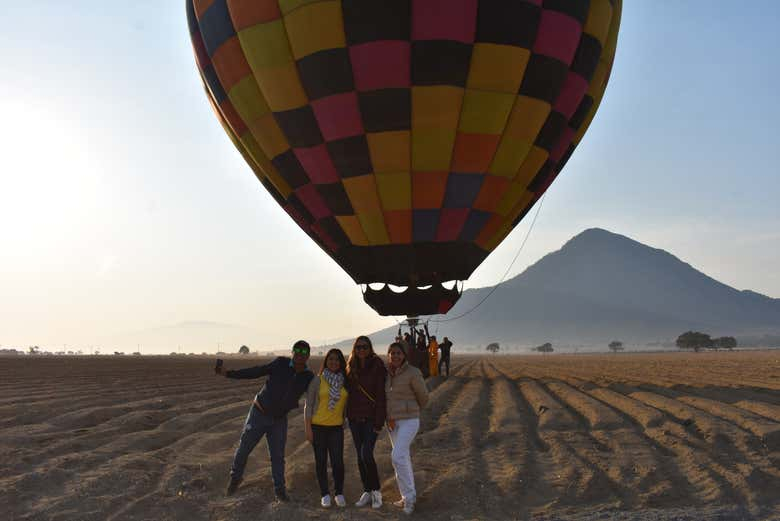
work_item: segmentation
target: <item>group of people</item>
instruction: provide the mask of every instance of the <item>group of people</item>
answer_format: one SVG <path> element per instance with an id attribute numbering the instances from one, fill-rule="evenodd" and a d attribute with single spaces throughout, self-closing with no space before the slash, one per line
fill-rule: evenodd
<path id="1" fill-rule="evenodd" d="M 421 370 L 424 378 L 442 375 L 442 365 L 446 370 L 446 376 L 449 376 L 450 366 L 450 354 L 453 343 L 447 337 L 443 337 L 443 341 L 439 343 L 435 335 L 430 335 L 427 324 L 421 329 L 417 329 L 410 333 L 401 334 L 400 328 L 395 340 L 403 344 L 409 356 L 409 363 Z"/>
<path id="2" fill-rule="evenodd" d="M 264 385 L 253 400 L 232 463 L 226 494 L 233 495 L 241 484 L 248 456 L 264 435 L 267 440 L 275 494 L 278 501 L 289 501 L 285 483 L 285 447 L 287 435 L 287 414 L 298 406 L 298 400 L 305 395 L 303 420 L 307 439 L 313 447 L 316 477 L 319 485 L 322 508 L 347 506 L 344 491 L 345 472 L 343 456 L 345 423 L 349 426 L 357 455 L 358 470 L 363 491 L 355 506 L 360 507 L 370 506 L 376 509 L 383 507 L 379 473 L 374 456 L 374 448 L 380 433 L 387 427 L 392 447 L 391 458 L 401 498 L 393 504 L 412 514 L 417 497 L 409 448 L 419 429 L 419 414 L 429 398 L 422 371 L 411 363 L 411 346 L 399 340 L 388 345 L 386 364 L 374 351 L 371 340 L 366 336 L 358 336 L 348 358 L 337 348 L 328 351 L 316 376 L 308 367 L 311 346 L 301 339 L 293 345 L 291 357 L 278 357 L 269 364 L 238 370 L 228 370 L 219 365 L 215 369 L 217 374 L 236 379 L 268 377 Z M 334 495 L 330 493 L 327 471 L 329 459 L 334 483 Z"/>

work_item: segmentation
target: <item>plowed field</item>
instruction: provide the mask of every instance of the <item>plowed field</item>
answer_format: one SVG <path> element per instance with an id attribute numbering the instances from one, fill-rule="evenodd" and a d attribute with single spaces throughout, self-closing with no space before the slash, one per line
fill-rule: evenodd
<path id="1" fill-rule="evenodd" d="M 455 353 L 451 377 L 430 379 L 431 399 L 423 414 L 412 452 L 419 498 L 415 517 L 425 520 L 506 519 L 780 519 L 780 351 L 745 352 L 465 357 Z M 235 497 L 223 497 L 230 463 L 252 397 L 262 380 L 229 380 L 212 375 L 213 359 L 186 357 L 10 357 L 0 359 L 0 518 L 14 520 L 227 519 L 396 519 L 400 514 L 390 503 L 398 498 L 386 432 L 375 448 L 386 504 L 379 512 L 352 507 L 361 490 L 350 434 L 345 439 L 347 509 L 320 510 L 311 448 L 304 439 L 302 410 L 291 412 L 286 455 L 291 504 L 274 504 L 265 440 L 251 454 L 244 482 Z M 225 360 L 228 367 L 256 365 L 264 360 Z"/>

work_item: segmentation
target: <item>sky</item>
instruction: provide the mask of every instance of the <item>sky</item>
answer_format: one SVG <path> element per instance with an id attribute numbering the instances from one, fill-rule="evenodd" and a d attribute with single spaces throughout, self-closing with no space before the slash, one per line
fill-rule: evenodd
<path id="1" fill-rule="evenodd" d="M 240 336 L 253 349 L 282 348 L 303 337 L 318 345 L 395 324 L 395 318 L 381 317 L 363 303 L 359 287 L 293 223 L 254 177 L 217 122 L 203 92 L 190 45 L 183 1 L 138 0 L 131 2 L 28 0 L 0 3 L 4 42 L 0 49 L 0 348 L 39 345 L 50 350 L 138 349 L 154 352 L 230 349 Z M 545 195 L 538 219 L 508 276 L 514 276 L 585 229 L 598 226 L 668 251 L 724 284 L 780 298 L 780 189 L 777 124 L 780 119 L 780 3 L 770 0 L 743 3 L 705 0 L 632 0 L 624 3 L 617 53 L 609 86 L 593 123 L 565 169 Z M 466 288 L 498 284 L 529 231 L 531 217 L 522 222 L 474 273 Z M 147 332 L 169 332 L 163 344 L 149 343 Z M 175 338 L 181 324 L 195 336 Z"/>

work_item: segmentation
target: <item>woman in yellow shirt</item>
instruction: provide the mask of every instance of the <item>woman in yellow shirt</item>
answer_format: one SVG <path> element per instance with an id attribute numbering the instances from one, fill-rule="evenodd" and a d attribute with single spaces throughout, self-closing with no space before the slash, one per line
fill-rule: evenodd
<path id="1" fill-rule="evenodd" d="M 346 503 L 343 493 L 344 475 L 343 450 L 344 442 L 344 419 L 348 393 L 344 386 L 347 365 L 343 353 L 338 349 L 330 349 L 325 357 L 318 375 L 312 379 L 307 390 L 304 408 L 304 417 L 307 440 L 312 444 L 314 450 L 316 473 L 321 493 L 321 505 L 325 508 L 330 507 L 332 502 L 328 486 L 327 467 L 327 459 L 330 458 L 335 488 L 335 501 L 338 507 L 344 507 Z"/>

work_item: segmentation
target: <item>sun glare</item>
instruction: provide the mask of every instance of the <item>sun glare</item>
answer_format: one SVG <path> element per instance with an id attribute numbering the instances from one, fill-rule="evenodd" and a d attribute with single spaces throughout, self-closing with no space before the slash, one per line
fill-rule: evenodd
<path id="1" fill-rule="evenodd" d="M 5 253 L 26 258 L 30 254 L 55 254 L 58 248 L 71 246 L 83 233 L 97 208 L 101 171 L 98 164 L 95 144 L 90 142 L 89 136 L 74 114 L 33 101 L 0 101 L 0 141 L 3 145 L 2 163 L 0 174 L 0 235 L 14 245 L 14 251 Z"/>

